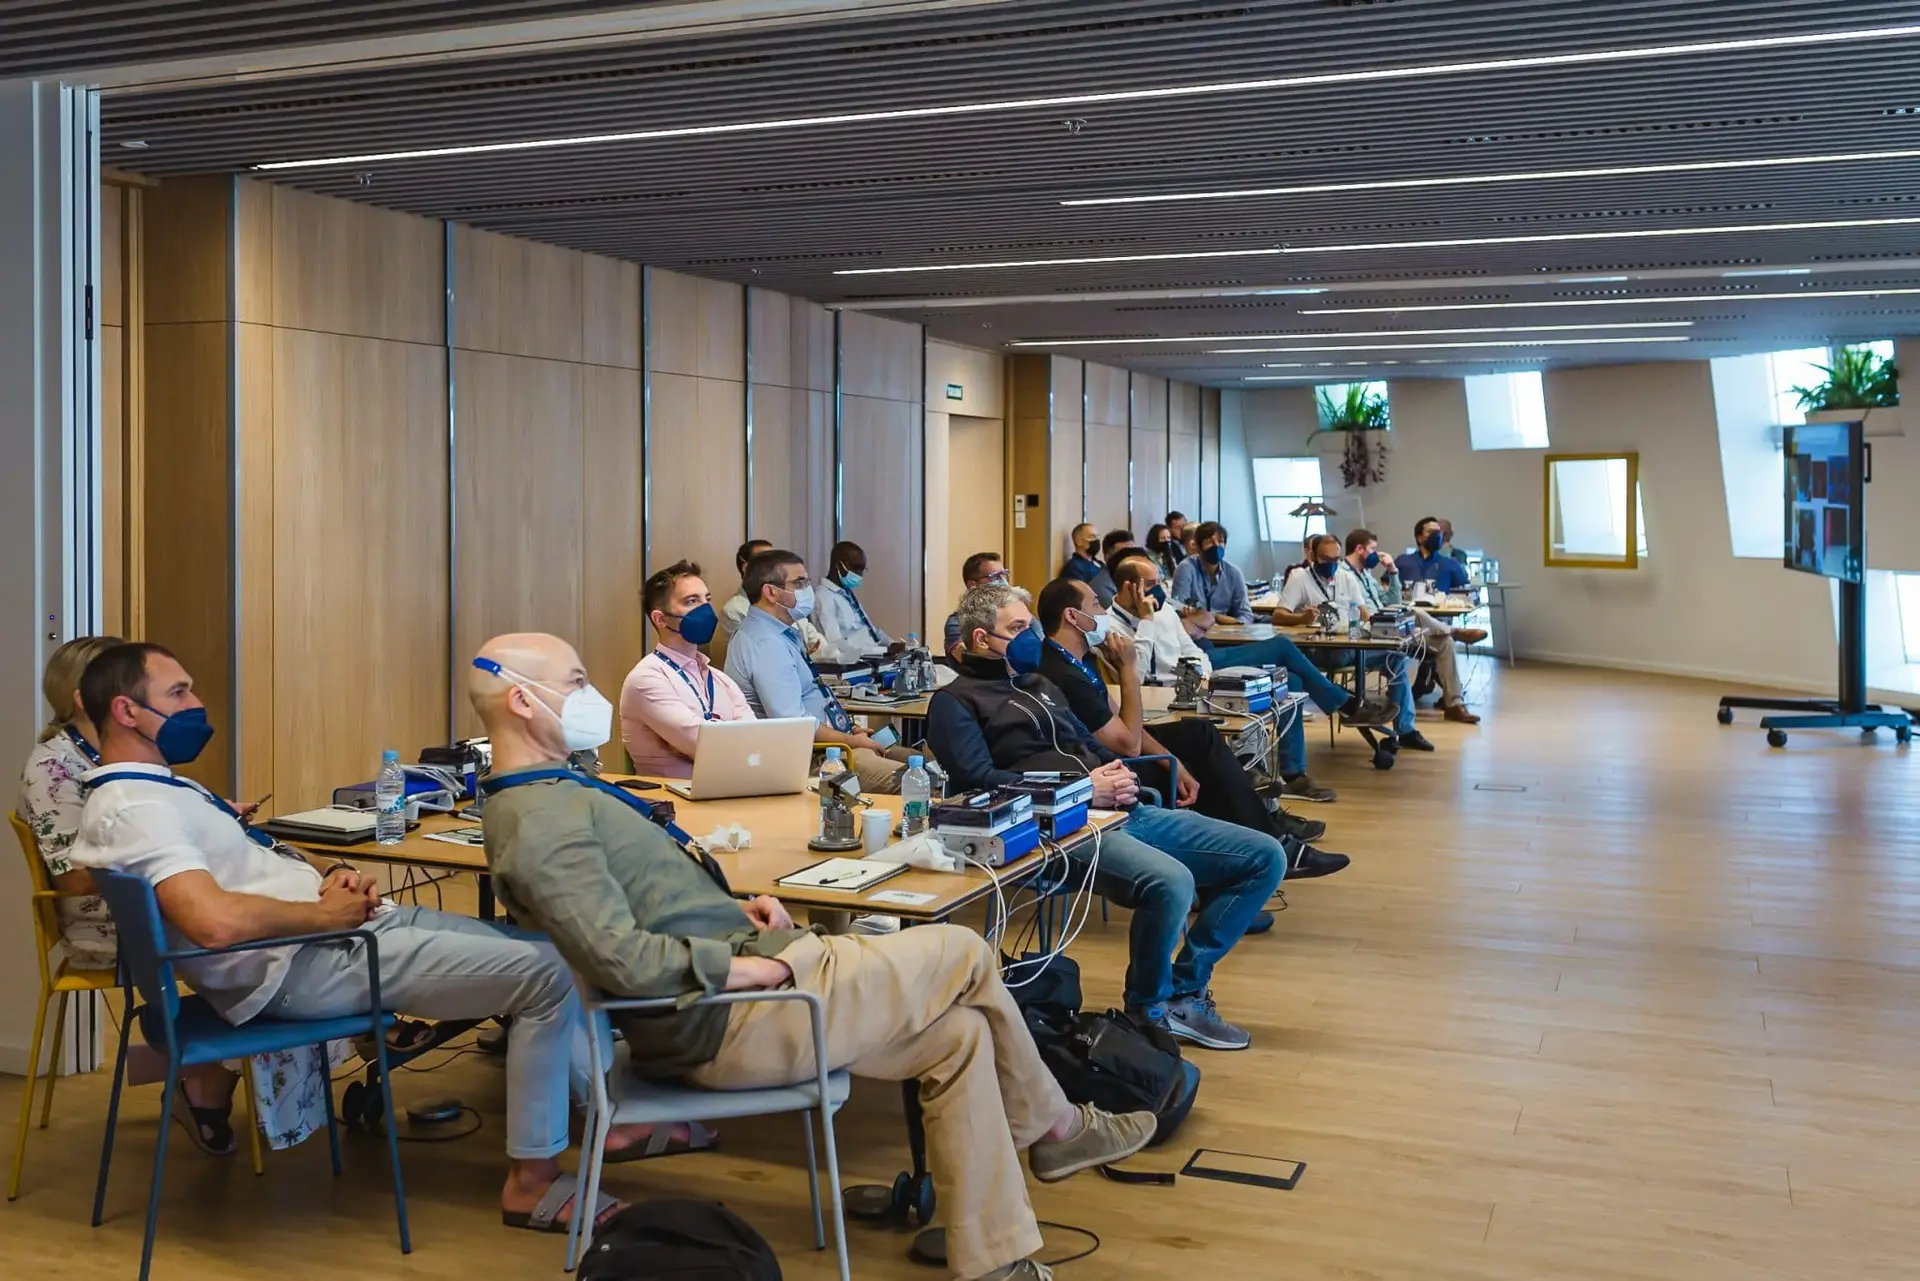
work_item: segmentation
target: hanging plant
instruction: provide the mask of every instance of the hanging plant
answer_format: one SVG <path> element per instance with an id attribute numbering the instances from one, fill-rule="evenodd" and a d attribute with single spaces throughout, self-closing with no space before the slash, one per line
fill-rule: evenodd
<path id="1" fill-rule="evenodd" d="M 1830 366 L 1815 366 L 1825 379 L 1815 387 L 1794 387 L 1801 410 L 1811 412 L 1850 409 L 1891 407 L 1899 404 L 1898 371 L 1893 361 L 1880 357 L 1866 347 L 1844 347 Z"/>
<path id="2" fill-rule="evenodd" d="M 1324 387 L 1317 394 L 1321 432 L 1344 436 L 1341 470 L 1343 485 L 1350 490 L 1384 483 L 1386 479 L 1390 417 L 1387 396 L 1362 383 L 1348 384 L 1338 400 Z"/>

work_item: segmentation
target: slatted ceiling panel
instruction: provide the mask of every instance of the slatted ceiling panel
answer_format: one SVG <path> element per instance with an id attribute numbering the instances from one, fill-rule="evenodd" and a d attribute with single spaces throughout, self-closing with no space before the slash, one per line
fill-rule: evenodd
<path id="1" fill-rule="evenodd" d="M 1920 296 L 1826 303 L 1805 300 L 1310 317 L 1310 307 L 1433 302 L 1484 292 L 1495 302 L 1575 301 L 1555 276 L 1658 273 L 1626 287 L 1720 293 L 1873 286 L 1919 274 L 1920 225 L 1078 264 L 845 277 L 837 269 L 1777 223 L 1920 216 L 1920 166 L 1904 160 L 1136 205 L 1062 207 L 1062 198 L 1920 148 L 1920 37 L 1855 42 L 1443 75 L 281 171 L 275 181 L 627 260 L 823 301 L 925 300 L 885 316 L 965 344 L 1070 336 L 1154 336 L 1692 320 L 1691 342 L 1328 354 L 1329 369 L 1449 373 L 1759 351 L 1795 334 L 1847 340 L 1920 329 Z M 109 98 L 104 111 L 108 158 L 159 174 L 231 170 L 278 160 L 1064 95 L 1860 29 L 1920 21 L 1912 0 L 1628 0 L 1603 6 L 1550 0 L 1403 0 L 1363 6 L 1316 0 L 1111 0 L 1009 0 L 912 15 L 842 21 Z M 1295 355 L 1216 357 L 1195 345 L 1061 349 L 1070 355 L 1213 385 L 1238 385 Z M 1722 273 L 1829 263 L 1855 271 L 1744 282 Z M 399 3 L 381 19 L 434 21 L 449 6 Z M 1127 293 L 1221 290 L 1168 309 Z M 1225 295 L 1228 290 L 1326 288 L 1308 297 Z M 1062 293 L 1085 301 L 954 305 Z M 81 4 L 79 13 L 156 11 L 164 6 Z M 333 7 L 339 22 L 370 21 L 359 4 Z M 0 3 L 0 22 L 32 7 Z M 274 9 L 311 18 L 312 3 Z"/>

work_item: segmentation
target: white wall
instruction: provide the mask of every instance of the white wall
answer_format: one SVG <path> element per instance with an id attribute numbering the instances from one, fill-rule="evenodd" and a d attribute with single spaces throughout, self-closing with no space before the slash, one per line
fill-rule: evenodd
<path id="1" fill-rule="evenodd" d="M 1293 547 L 1270 550 L 1260 542 L 1260 524 L 1249 461 L 1253 457 L 1302 456 L 1316 451 L 1309 438 L 1319 425 L 1313 395 L 1307 387 L 1290 387 L 1252 390 L 1223 390 L 1221 397 L 1221 500 L 1218 518 L 1229 530 L 1231 557 L 1250 578 L 1268 578 L 1281 566 L 1299 559 Z M 1334 525 L 1345 529 L 1349 511 L 1342 507 Z M 1337 464 L 1328 477 L 1334 483 L 1338 482 Z"/>
<path id="2" fill-rule="evenodd" d="M 1545 382 L 1552 452 L 1638 451 L 1650 556 L 1635 571 L 1546 569 L 1543 564 L 1543 454 L 1540 450 L 1472 451 L 1462 382 L 1443 379 L 1394 382 L 1389 390 L 1394 425 L 1387 482 L 1358 494 L 1339 489 L 1338 455 L 1323 451 L 1323 471 L 1338 533 L 1364 522 L 1396 554 L 1411 542 L 1414 521 L 1429 515 L 1452 519 L 1459 546 L 1484 548 L 1502 561 L 1502 579 L 1521 586 L 1512 596 L 1514 640 L 1521 655 L 1573 663 L 1663 672 L 1788 689 L 1832 691 L 1836 664 L 1833 592 L 1826 580 L 1787 571 L 1776 561 L 1732 556 L 1710 365 L 1704 361 L 1597 367 L 1549 373 Z M 1868 554 L 1873 568 L 1920 569 L 1920 437 L 1874 441 L 1874 482 L 1868 488 Z M 1268 452 L 1292 452 L 1306 433 L 1294 429 L 1312 410 L 1305 388 L 1225 394 L 1239 403 L 1240 432 L 1222 434 L 1226 469 L 1250 530 L 1256 526 L 1244 459 Z M 1884 623 L 1890 592 L 1870 593 L 1869 632 Z M 1920 352 L 1903 343 L 1903 356 L 1920 360 Z"/>

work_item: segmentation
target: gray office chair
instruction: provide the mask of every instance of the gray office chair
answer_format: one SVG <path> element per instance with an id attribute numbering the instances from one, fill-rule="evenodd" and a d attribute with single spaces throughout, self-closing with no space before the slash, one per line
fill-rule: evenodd
<path id="1" fill-rule="evenodd" d="M 814 1050 L 813 1070 L 795 1084 L 767 1089 L 710 1091 L 670 1082 L 643 1079 L 632 1072 L 623 1057 L 613 1066 L 603 1061 L 603 1037 L 589 1035 L 590 1092 L 586 1122 L 587 1147 L 582 1158 L 583 1180 L 568 1232 L 565 1269 L 573 1271 L 582 1251 L 581 1230 L 598 1201 L 608 1133 L 613 1124 L 662 1124 L 803 1113 L 817 1250 L 826 1248 L 819 1171 L 814 1139 L 814 1115 L 817 1111 L 824 1134 L 827 1186 L 841 1281 L 851 1281 L 833 1117 L 850 1093 L 850 1073 L 828 1069 L 823 1000 L 813 993 L 786 989 L 716 994 L 698 1001 L 697 1005 L 800 1001 L 808 1005 Z M 575 983 L 590 1022 L 610 1010 L 671 1010 L 680 1004 L 674 998 L 610 1000 L 576 972 Z"/>

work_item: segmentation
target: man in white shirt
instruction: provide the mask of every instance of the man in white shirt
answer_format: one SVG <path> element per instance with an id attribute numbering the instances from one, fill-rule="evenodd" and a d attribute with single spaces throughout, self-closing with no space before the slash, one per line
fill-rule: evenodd
<path id="1" fill-rule="evenodd" d="M 100 764 L 85 777 L 90 793 L 70 856 L 77 866 L 137 874 L 152 882 L 172 948 L 220 948 L 263 939 L 356 930 L 377 935 L 382 1001 L 391 1010 L 439 1020 L 512 1015 L 506 1071 L 508 1175 L 501 1197 L 503 1223 L 522 1228 L 565 1221 L 574 1184 L 554 1160 L 568 1146 L 569 1093 L 584 1099 L 585 1024 L 565 961 L 543 940 L 472 919 L 383 903 L 376 881 L 343 862 L 325 867 L 245 826 L 228 804 L 171 768 L 194 760 L 213 733 L 190 677 L 170 653 L 155 644 L 126 644 L 98 655 L 81 677 L 81 700 L 100 735 Z M 359 944 L 328 943 L 259 950 L 179 962 L 180 973 L 229 1022 L 237 1026 L 258 1015 L 294 1019 L 335 1018 L 368 1011 L 369 989 L 365 949 Z M 645 1142 L 646 1130 L 618 1126 L 622 1148 Z M 556 699 L 524 686 L 519 692 L 557 715 Z"/>
<path id="2" fill-rule="evenodd" d="M 1458 672 L 1457 643 L 1470 644 L 1485 639 L 1487 633 L 1479 629 L 1452 629 L 1420 607 L 1409 607 L 1424 635 L 1442 691 L 1442 712 L 1448 721 L 1477 725 L 1481 718 L 1467 708 Z M 1346 554 L 1341 566 L 1341 576 L 1352 580 L 1370 614 L 1388 605 L 1379 575 L 1397 576 L 1393 560 L 1380 554 L 1376 537 L 1363 527 L 1349 532 L 1344 543 Z"/>
<path id="3" fill-rule="evenodd" d="M 1363 597 L 1361 585 L 1351 573 L 1341 573 L 1341 542 L 1331 535 L 1316 535 L 1309 549 L 1310 570 L 1293 573 L 1282 586 L 1274 616 L 1275 623 L 1302 624 L 1316 620 L 1322 607 L 1331 606 L 1344 618 L 1350 613 L 1365 623 L 1373 612 Z M 1415 726 L 1411 679 L 1413 665 L 1406 654 L 1395 652 L 1382 655 L 1389 678 L 1390 693 L 1397 710 L 1391 727 L 1400 747 L 1421 751 L 1434 751 L 1433 745 Z M 1313 660 L 1328 670 L 1356 665 L 1356 651 L 1315 649 Z"/>
<path id="4" fill-rule="evenodd" d="M 622 685 L 619 708 L 623 742 L 637 773 L 688 779 L 700 731 L 705 722 L 755 719 L 752 708 L 737 682 L 713 665 L 699 647 L 712 640 L 718 620 L 698 564 L 683 560 L 653 574 L 642 587 L 643 608 L 658 640 L 658 648 L 640 660 Z"/>
<path id="5" fill-rule="evenodd" d="M 818 594 L 817 617 L 824 644 L 813 656 L 816 662 L 852 665 L 871 654 L 891 652 L 895 647 L 895 641 L 871 619 L 855 593 L 863 580 L 868 563 L 866 553 L 858 544 L 843 541 L 835 544 L 830 553 L 829 573 Z"/>
<path id="6" fill-rule="evenodd" d="M 744 590 L 744 579 L 747 562 L 762 552 L 773 550 L 773 544 L 765 540 L 753 539 L 741 545 L 736 553 L 736 570 L 742 581 L 742 588 L 719 607 L 719 623 L 729 637 L 737 633 L 752 606 Z M 823 644 L 823 636 L 809 619 L 799 619 L 794 625 L 808 656 L 817 656 Z"/>

